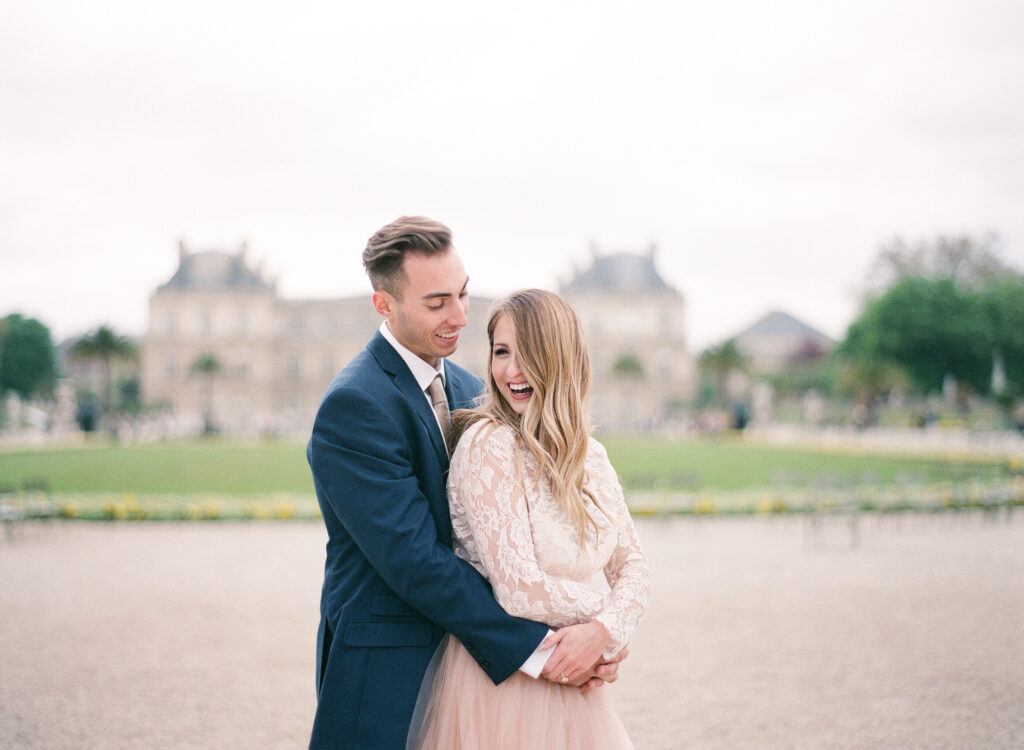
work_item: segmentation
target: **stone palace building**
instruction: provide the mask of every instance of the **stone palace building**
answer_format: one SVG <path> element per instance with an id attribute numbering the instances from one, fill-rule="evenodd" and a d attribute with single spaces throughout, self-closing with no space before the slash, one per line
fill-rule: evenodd
<path id="1" fill-rule="evenodd" d="M 192 251 L 181 243 L 178 271 L 150 297 L 148 326 L 142 349 L 142 391 L 145 402 L 163 404 L 176 433 L 200 432 L 206 425 L 231 434 L 307 434 L 324 389 L 338 370 L 358 352 L 381 323 L 368 295 L 328 299 L 285 299 L 250 261 L 244 243 L 236 252 Z M 655 266 L 654 248 L 643 254 L 593 252 L 591 262 L 558 290 L 578 312 L 588 337 L 594 372 L 592 415 L 597 428 L 604 431 L 651 429 L 671 424 L 696 392 L 696 373 L 693 357 L 686 351 L 683 296 L 662 279 Z M 486 365 L 486 312 L 491 300 L 472 297 L 470 320 L 453 360 L 480 375 Z"/>

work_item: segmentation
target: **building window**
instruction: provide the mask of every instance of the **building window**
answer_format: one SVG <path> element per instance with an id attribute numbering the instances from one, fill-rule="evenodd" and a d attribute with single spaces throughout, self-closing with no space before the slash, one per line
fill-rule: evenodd
<path id="1" fill-rule="evenodd" d="M 177 360 L 173 357 L 169 356 L 164 359 L 164 376 L 166 380 L 174 380 L 177 375 Z"/>
<path id="2" fill-rule="evenodd" d="M 212 329 L 212 313 L 208 310 L 201 311 L 200 322 L 200 329 L 202 334 L 209 335 Z"/>
<path id="3" fill-rule="evenodd" d="M 663 349 L 659 352 L 658 359 L 658 368 L 659 376 L 662 381 L 671 381 L 673 373 L 673 354 L 671 350 Z"/>
<path id="4" fill-rule="evenodd" d="M 177 330 L 177 317 L 175 313 L 169 311 L 164 318 L 164 333 L 167 335 L 172 336 L 176 334 Z"/>
<path id="5" fill-rule="evenodd" d="M 664 338 L 669 338 L 672 334 L 672 315 L 670 310 L 663 309 L 660 314 L 660 326 L 661 336 Z"/>
<path id="6" fill-rule="evenodd" d="M 241 336 L 248 334 L 248 316 L 244 313 L 240 313 L 237 318 L 236 323 L 236 333 Z"/>
<path id="7" fill-rule="evenodd" d="M 300 376 L 300 367 L 298 355 L 293 353 L 287 354 L 287 377 L 291 380 L 298 380 Z"/>
<path id="8" fill-rule="evenodd" d="M 336 373 L 336 368 L 334 355 L 330 354 L 325 354 L 323 360 L 323 365 L 322 374 L 326 377 L 333 377 Z"/>

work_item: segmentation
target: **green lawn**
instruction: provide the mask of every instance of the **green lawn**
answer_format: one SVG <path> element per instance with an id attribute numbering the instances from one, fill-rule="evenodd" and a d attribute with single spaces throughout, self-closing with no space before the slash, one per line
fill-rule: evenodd
<path id="1" fill-rule="evenodd" d="M 1010 471 L 1006 461 L 973 460 L 963 457 L 936 459 L 805 450 L 763 446 L 743 442 L 738 438 L 722 438 L 697 441 L 671 441 L 657 438 L 630 437 L 602 439 L 626 489 L 707 490 L 731 490 L 774 487 L 884 486 L 933 483 L 942 481 L 985 480 L 1006 477 Z"/>
<path id="2" fill-rule="evenodd" d="M 292 442 L 267 442 L 244 444 L 227 440 L 213 439 L 132 447 L 104 446 L 17 452 L 0 454 L 0 491 L 21 491 L 27 483 L 62 493 L 105 492 L 245 495 L 281 492 L 312 495 L 313 489 L 303 444 Z M 1011 472 L 1006 462 L 958 459 L 932 460 L 894 456 L 859 455 L 755 446 L 733 439 L 678 441 L 656 438 L 602 438 L 624 485 L 631 490 L 732 490 L 760 488 L 922 484 L 947 481 L 1002 479 Z"/>
<path id="3" fill-rule="evenodd" d="M 54 492 L 208 493 L 243 495 L 257 493 L 289 492 L 313 494 L 313 486 L 303 444 L 288 442 L 264 442 L 248 444 L 216 439 L 127 447 L 105 446 L 19 452 L 0 455 L 0 488 L 22 489 L 25 483 L 42 483 Z"/>

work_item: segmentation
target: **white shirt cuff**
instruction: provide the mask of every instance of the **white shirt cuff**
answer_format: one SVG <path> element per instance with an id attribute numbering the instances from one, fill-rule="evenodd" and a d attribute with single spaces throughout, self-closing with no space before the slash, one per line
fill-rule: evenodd
<path id="1" fill-rule="evenodd" d="M 539 646 L 528 658 L 519 669 L 521 671 L 535 679 L 539 677 L 547 661 L 557 646 L 541 650 Z M 549 630 L 547 635 L 551 635 L 555 631 Z"/>

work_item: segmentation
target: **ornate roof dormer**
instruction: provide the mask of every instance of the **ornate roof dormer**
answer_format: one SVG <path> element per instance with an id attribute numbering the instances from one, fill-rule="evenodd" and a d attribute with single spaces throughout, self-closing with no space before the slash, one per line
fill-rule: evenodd
<path id="1" fill-rule="evenodd" d="M 655 267 L 656 246 L 651 245 L 647 252 L 642 254 L 623 252 L 601 255 L 596 247 L 592 246 L 592 262 L 589 268 L 577 269 L 572 279 L 561 286 L 560 291 L 564 294 L 580 293 L 587 292 L 680 294 L 675 289 L 665 282 Z"/>
<path id="2" fill-rule="evenodd" d="M 247 262 L 247 243 L 243 242 L 235 254 L 214 250 L 196 252 L 190 251 L 182 240 L 179 244 L 179 267 L 170 280 L 159 287 L 157 291 L 173 290 L 178 291 L 250 291 L 273 292 L 276 284 L 263 278 L 260 268 L 251 268 Z"/>

